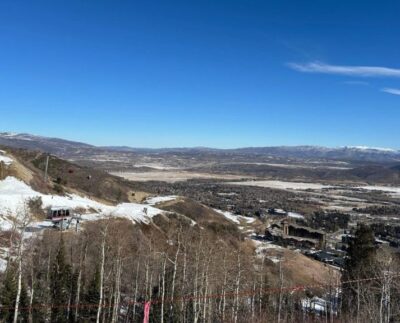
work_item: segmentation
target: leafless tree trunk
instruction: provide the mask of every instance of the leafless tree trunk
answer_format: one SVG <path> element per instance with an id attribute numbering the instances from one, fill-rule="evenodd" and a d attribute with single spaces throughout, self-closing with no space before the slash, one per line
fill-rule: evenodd
<path id="1" fill-rule="evenodd" d="M 241 259 L 240 254 L 238 251 L 237 261 L 238 267 L 238 271 L 236 279 L 235 301 L 234 312 L 234 322 L 237 323 L 238 319 L 239 303 L 239 295 L 241 279 Z"/>
<path id="2" fill-rule="evenodd" d="M 118 318 L 119 309 L 120 297 L 121 274 L 122 272 L 122 262 L 119 253 L 116 263 L 116 273 L 115 282 L 114 299 L 114 303 L 112 317 L 112 321 L 110 322 L 114 323 L 117 322 Z"/>
<path id="3" fill-rule="evenodd" d="M 28 208 L 26 203 L 24 202 L 16 217 L 17 225 L 16 227 L 19 227 L 19 233 L 17 251 L 17 259 L 18 263 L 17 276 L 17 292 L 15 304 L 14 314 L 14 318 L 13 322 L 16 323 L 18 322 L 18 318 L 20 301 L 22 285 L 22 257 L 24 245 L 24 233 L 27 227 L 31 221 L 31 219 Z"/>
<path id="4" fill-rule="evenodd" d="M 140 264 L 138 261 L 136 272 L 135 284 L 134 301 L 133 307 L 132 320 L 135 321 L 136 315 L 136 304 L 138 289 L 138 282 L 139 270 Z"/>
<path id="5" fill-rule="evenodd" d="M 34 269 L 34 266 L 32 262 L 31 267 L 31 290 L 29 302 L 29 316 L 28 321 L 31 322 L 32 322 L 33 318 L 32 317 L 32 306 L 34 297 L 35 287 Z"/>
<path id="6" fill-rule="evenodd" d="M 15 306 L 14 315 L 14 323 L 17 323 L 18 321 L 19 305 L 21 293 L 22 279 L 22 240 L 18 249 L 18 270 L 17 289 L 16 302 Z"/>
<path id="7" fill-rule="evenodd" d="M 81 286 L 82 276 L 82 266 L 85 262 L 87 254 L 87 241 L 85 244 L 83 257 L 84 258 L 80 257 L 79 269 L 77 281 L 77 289 L 75 303 L 75 313 L 74 318 L 76 323 L 78 320 L 78 309 L 80 301 Z"/>
<path id="8" fill-rule="evenodd" d="M 256 289 L 256 282 L 254 277 L 253 286 L 251 300 L 251 316 L 253 322 L 255 318 L 255 305 Z"/>
<path id="9" fill-rule="evenodd" d="M 224 253 L 223 265 L 224 271 L 224 277 L 222 291 L 222 320 L 224 323 L 225 319 L 225 315 L 226 299 L 226 292 L 227 276 L 226 259 L 226 253 Z"/>
<path id="10" fill-rule="evenodd" d="M 178 247 L 176 250 L 174 262 L 173 261 L 174 269 L 172 275 L 172 280 L 171 299 L 171 305 L 170 310 L 172 313 L 172 304 L 174 300 L 175 290 L 175 286 L 176 274 L 178 266 L 178 261 L 179 253 L 181 249 L 181 247 L 180 232 L 178 235 Z"/>
<path id="11" fill-rule="evenodd" d="M 164 323 L 164 309 L 165 291 L 165 279 L 166 267 L 167 257 L 168 256 L 164 255 L 163 263 L 162 278 L 162 290 L 161 305 L 160 322 L 163 323 Z"/>
<path id="12" fill-rule="evenodd" d="M 199 314 L 198 307 L 198 302 L 197 298 L 198 294 L 198 285 L 199 273 L 200 255 L 200 251 L 201 241 L 200 239 L 199 247 L 196 251 L 195 264 L 195 268 L 194 287 L 194 294 L 193 307 L 194 323 L 197 323 L 198 321 Z"/>
<path id="13" fill-rule="evenodd" d="M 102 308 L 104 293 L 104 279 L 105 255 L 106 241 L 108 228 L 109 222 L 108 224 L 108 220 L 106 224 L 102 229 L 101 232 L 102 237 L 101 248 L 101 254 L 100 275 L 100 283 L 99 296 L 99 300 L 97 312 L 96 323 L 100 323 L 101 310 Z"/>
<path id="14" fill-rule="evenodd" d="M 184 295 L 185 291 L 186 281 L 187 255 L 186 246 L 184 246 L 184 251 L 183 264 L 182 281 L 181 294 Z M 183 322 L 185 322 L 186 314 L 184 310 L 184 307 L 185 305 L 183 301 L 181 303 L 181 313 L 183 313 Z"/>
<path id="15" fill-rule="evenodd" d="M 280 323 L 281 319 L 282 300 L 283 296 L 283 278 L 282 261 L 282 257 L 279 262 L 279 289 L 280 287 L 279 296 L 278 311 L 278 315 L 277 322 Z"/>
<path id="16" fill-rule="evenodd" d="M 210 253 L 208 257 L 206 268 L 204 275 L 204 284 L 205 286 L 204 295 L 207 295 L 208 291 L 208 279 L 209 267 L 211 258 L 212 250 L 210 250 Z M 207 312 L 207 299 L 204 299 L 203 310 L 203 321 L 206 322 Z"/>

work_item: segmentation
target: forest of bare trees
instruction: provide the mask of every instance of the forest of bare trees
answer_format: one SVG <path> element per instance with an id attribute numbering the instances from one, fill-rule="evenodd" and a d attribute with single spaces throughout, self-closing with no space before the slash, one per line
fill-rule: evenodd
<path id="1" fill-rule="evenodd" d="M 254 252 L 247 242 L 228 238 L 227 233 L 210 232 L 184 221 L 169 219 L 168 226 L 156 225 L 135 225 L 123 219 L 111 218 L 85 224 L 79 232 L 69 231 L 46 230 L 40 235 L 27 236 L 23 234 L 30 222 L 25 210 L 21 210 L 20 220 L 8 237 L 10 249 L 7 268 L 1 277 L 0 316 L 2 322 L 142 322 L 146 302 L 150 308 L 149 322 L 312 322 L 316 321 L 335 322 L 399 322 L 400 296 L 399 269 L 397 256 L 388 250 L 375 248 L 369 227 L 360 227 L 351 248 L 345 270 L 342 276 L 342 282 L 333 280 L 323 285 L 297 286 L 288 278 L 280 265 L 271 266 L 266 259 L 254 257 Z M 328 301 L 323 312 L 304 310 L 303 299 L 314 295 L 322 296 Z"/>

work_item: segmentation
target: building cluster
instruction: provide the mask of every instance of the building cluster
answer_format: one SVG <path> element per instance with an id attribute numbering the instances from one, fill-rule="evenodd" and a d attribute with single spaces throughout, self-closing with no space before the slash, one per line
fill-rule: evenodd
<path id="1" fill-rule="evenodd" d="M 339 244 L 335 243 L 330 236 L 322 230 L 318 230 L 307 226 L 297 224 L 293 219 L 286 218 L 274 222 L 265 230 L 265 234 L 264 238 L 282 246 L 295 248 L 301 250 L 303 254 L 322 262 L 336 267 L 343 268 L 345 264 L 346 252 L 346 248 L 341 248 L 345 243 Z"/>
<path id="2" fill-rule="evenodd" d="M 324 231 L 318 230 L 305 226 L 296 224 L 287 219 L 283 219 L 283 220 L 272 223 L 270 227 L 266 229 L 265 238 L 283 245 L 289 246 L 293 246 L 299 248 L 316 248 L 321 249 L 325 248 L 326 242 L 326 234 Z"/>

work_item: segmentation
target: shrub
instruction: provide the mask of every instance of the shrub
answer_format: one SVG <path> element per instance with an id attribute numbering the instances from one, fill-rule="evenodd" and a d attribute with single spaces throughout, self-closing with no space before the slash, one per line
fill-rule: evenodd
<path id="1" fill-rule="evenodd" d="M 53 189 L 59 194 L 64 194 L 64 189 L 62 185 L 56 183 L 56 184 L 53 185 Z"/>
<path id="2" fill-rule="evenodd" d="M 33 216 L 40 217 L 44 217 L 45 213 L 43 209 L 43 202 L 41 197 L 39 196 L 37 197 L 29 198 L 27 203 L 30 211 Z"/>

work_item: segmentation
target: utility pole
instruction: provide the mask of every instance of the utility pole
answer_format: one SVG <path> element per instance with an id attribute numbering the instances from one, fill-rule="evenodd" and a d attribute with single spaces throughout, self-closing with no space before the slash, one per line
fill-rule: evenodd
<path id="1" fill-rule="evenodd" d="M 45 172 L 44 176 L 44 180 L 45 182 L 47 181 L 48 173 L 49 156 L 50 155 L 47 155 L 46 158 Z"/>

